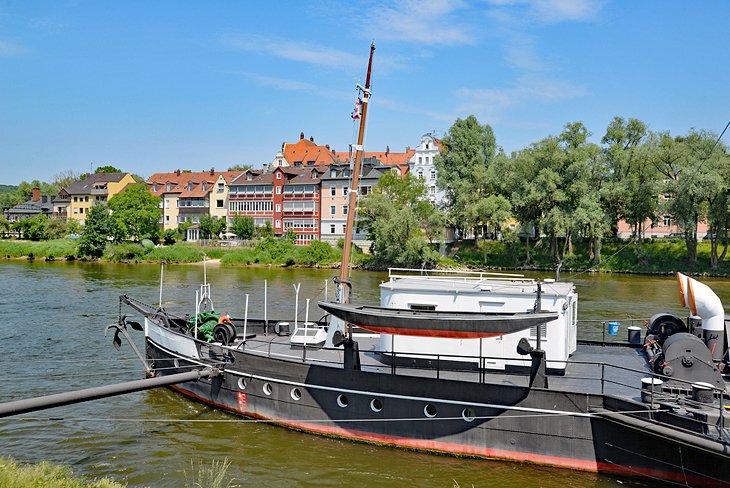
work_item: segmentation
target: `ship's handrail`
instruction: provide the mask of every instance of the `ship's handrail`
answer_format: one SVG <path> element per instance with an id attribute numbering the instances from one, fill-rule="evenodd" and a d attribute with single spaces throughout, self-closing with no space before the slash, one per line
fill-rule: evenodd
<path id="1" fill-rule="evenodd" d="M 359 354 L 381 355 L 390 359 L 390 364 L 379 365 L 363 363 L 362 370 L 406 376 L 424 376 L 424 372 L 434 374 L 436 379 L 442 379 L 443 373 L 454 372 L 460 373 L 459 380 L 483 384 L 487 382 L 488 377 L 493 371 L 487 369 L 487 361 L 515 361 L 515 357 L 479 356 L 370 350 L 366 350 Z M 622 382 L 610 377 L 610 371 L 620 371 L 631 374 L 632 378 L 653 378 L 684 385 L 686 391 L 690 391 L 694 382 L 657 374 L 648 370 L 641 370 L 619 365 L 593 361 L 573 360 L 547 360 L 552 367 L 560 366 L 581 365 L 595 368 L 596 374 L 583 376 L 571 375 L 571 379 L 592 382 L 600 382 L 600 395 L 607 395 L 606 386 L 612 384 L 633 390 L 639 396 L 642 392 L 642 384 Z M 307 348 L 302 348 L 302 355 L 288 354 L 271 351 L 272 342 L 249 339 L 245 351 L 254 354 L 287 360 L 299 360 L 306 363 L 338 368 L 345 366 L 342 356 L 336 361 L 307 356 L 306 352 Z M 726 390 L 708 384 L 706 387 L 712 390 L 713 396 L 720 399 L 717 407 L 719 431 L 725 435 L 725 397 L 729 394 Z M 652 418 L 654 414 L 667 408 L 658 403 L 668 398 L 666 393 L 655 392 L 653 388 L 646 392 L 649 396 L 649 401 L 642 412 Z M 447 363 L 468 362 L 470 360 L 478 360 L 468 369 L 457 369 L 453 367 L 444 367 Z M 431 367 L 397 364 L 399 359 L 416 359 L 422 363 L 430 363 Z M 530 375 L 525 373 L 507 373 L 499 370 L 498 374 L 525 377 Z M 703 421 L 689 417 L 687 421 L 705 425 Z M 526 367 L 530 366 L 531 360 L 528 356 L 522 361 Z M 691 407 L 700 405 L 693 405 L 692 400 L 684 399 L 685 405 Z M 250 343 L 259 343 L 261 347 L 251 347 Z M 407 374 L 407 371 L 420 372 L 421 374 Z M 464 373 L 473 372 L 474 376 Z"/>
<path id="2" fill-rule="evenodd" d="M 434 270 L 401 268 L 388 268 L 388 277 L 390 281 L 395 281 L 403 279 L 425 279 L 429 281 L 447 281 L 469 283 L 480 283 L 485 280 L 510 282 L 524 284 L 535 284 L 537 281 L 531 278 L 527 278 L 522 274 L 471 271 L 449 270 Z"/>

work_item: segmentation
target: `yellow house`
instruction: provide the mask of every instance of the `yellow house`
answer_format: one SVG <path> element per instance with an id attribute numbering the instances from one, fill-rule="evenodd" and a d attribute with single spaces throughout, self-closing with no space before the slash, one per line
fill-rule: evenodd
<path id="1" fill-rule="evenodd" d="M 217 172 L 213 169 L 205 172 L 190 172 L 177 170 L 171 173 L 155 173 L 147 181 L 149 191 L 154 195 L 160 197 L 161 219 L 160 224 L 164 230 L 175 229 L 181 224 L 187 222 L 194 224 L 199 223 L 202 216 L 206 215 L 221 218 L 226 218 L 228 214 L 228 201 L 229 185 L 231 181 L 242 173 L 241 171 L 229 171 Z"/>
<path id="2" fill-rule="evenodd" d="M 108 199 L 119 193 L 129 185 L 136 183 L 131 174 L 127 173 L 98 173 L 87 175 L 86 179 L 76 181 L 64 189 L 68 194 L 70 201 L 66 210 L 68 219 L 74 219 L 84 224 L 86 216 L 93 205 L 98 202 L 102 202 L 106 203 Z"/>

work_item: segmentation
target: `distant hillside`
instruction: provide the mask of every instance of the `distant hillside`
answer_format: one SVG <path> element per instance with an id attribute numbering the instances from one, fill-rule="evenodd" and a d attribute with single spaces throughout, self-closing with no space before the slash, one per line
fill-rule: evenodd
<path id="1" fill-rule="evenodd" d="M 9 193 L 14 191 L 18 189 L 18 187 L 13 185 L 4 185 L 0 184 L 0 193 Z"/>

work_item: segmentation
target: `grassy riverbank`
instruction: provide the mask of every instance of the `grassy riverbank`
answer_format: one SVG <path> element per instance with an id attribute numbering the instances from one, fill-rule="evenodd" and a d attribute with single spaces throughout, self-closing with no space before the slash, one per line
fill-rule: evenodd
<path id="1" fill-rule="evenodd" d="M 250 247 L 205 247 L 183 242 L 169 246 L 149 247 L 136 243 L 109 244 L 101 261 L 135 263 L 141 262 L 194 263 L 202 262 L 204 253 L 209 259 L 219 260 L 222 265 L 239 266 L 271 265 L 278 266 L 339 267 L 342 249 L 315 240 L 307 246 L 297 246 L 288 240 L 267 238 Z M 730 262 L 727 258 L 717 270 L 709 267 L 710 243 L 706 241 L 698 242 L 698 263 L 688 264 L 684 240 L 677 239 L 659 239 L 642 242 L 640 246 L 635 242 L 609 238 L 602 245 L 602 262 L 594 268 L 589 255 L 587 242 L 576 241 L 573 255 L 566 258 L 561 269 L 566 271 L 592 269 L 605 272 L 662 273 L 682 272 L 723 276 L 730 274 Z M 509 243 L 502 241 L 461 241 L 447 247 L 447 256 L 440 261 L 440 267 L 458 267 L 554 270 L 556 266 L 550 251 L 549 240 L 543 239 L 531 244 L 531 262 L 526 266 L 524 243 Z M 78 259 L 77 242 L 66 238 L 46 241 L 0 240 L 0 259 L 22 258 L 52 260 L 64 259 L 71 260 Z M 368 268 L 371 257 L 355 249 L 352 263 L 357 267 Z"/>
<path id="2" fill-rule="evenodd" d="M 678 239 L 659 239 L 643 241 L 640 245 L 633 241 L 614 239 L 610 239 L 603 242 L 601 250 L 601 264 L 594 266 L 589 255 L 587 242 L 576 242 L 573 255 L 566 257 L 562 266 L 562 270 L 583 270 L 592 268 L 598 271 L 642 273 L 647 274 L 681 272 L 721 275 L 730 274 L 730 262 L 727 258 L 717 269 L 710 268 L 710 241 L 698 242 L 698 262 L 692 265 L 687 261 L 685 241 Z M 525 257 L 524 242 L 518 246 L 500 241 L 462 241 L 451 247 L 449 255 L 454 264 L 459 266 L 518 269 L 530 268 L 552 270 L 556 267 L 555 260 L 550 251 L 550 242 L 546 239 L 531 243 L 531 259 L 529 265 L 525 265 Z"/>
<path id="3" fill-rule="evenodd" d="M 205 254 L 208 259 L 219 259 L 221 264 L 235 266 L 258 265 L 305 266 L 337 267 L 341 259 L 341 249 L 319 241 L 312 241 L 308 246 L 296 246 L 292 242 L 282 239 L 267 238 L 260 241 L 251 247 L 205 247 L 183 242 L 168 246 L 146 247 L 138 243 L 108 244 L 101 261 L 130 263 L 140 262 L 197 263 L 202 261 Z M 76 241 L 68 239 L 59 239 L 38 242 L 19 240 L 0 240 L 0 258 L 10 259 L 19 258 L 54 260 L 61 259 L 72 260 L 79 259 Z M 361 252 L 356 250 L 353 254 L 354 265 L 361 265 L 366 258 Z"/>
<path id="4" fill-rule="evenodd" d="M 127 486 L 105 478 L 97 480 L 89 480 L 82 478 L 74 477 L 71 468 L 52 464 L 45 462 L 28 465 L 20 464 L 11 459 L 0 458 L 0 486 L 8 488 L 123 488 Z"/>

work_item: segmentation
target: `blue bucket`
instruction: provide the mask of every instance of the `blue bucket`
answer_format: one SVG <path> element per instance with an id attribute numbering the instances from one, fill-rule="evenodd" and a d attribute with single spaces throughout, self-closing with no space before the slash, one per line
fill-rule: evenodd
<path id="1" fill-rule="evenodd" d="M 620 324 L 619 322 L 609 322 L 608 325 L 608 334 L 615 336 L 618 335 Z"/>

